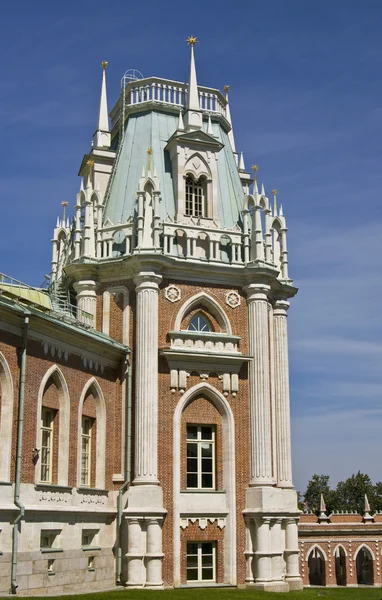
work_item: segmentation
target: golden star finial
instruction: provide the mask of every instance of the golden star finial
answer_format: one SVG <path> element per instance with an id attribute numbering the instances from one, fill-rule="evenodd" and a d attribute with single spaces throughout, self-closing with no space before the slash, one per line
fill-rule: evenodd
<path id="1" fill-rule="evenodd" d="M 146 151 L 148 155 L 152 155 L 153 153 L 153 151 L 151 147 L 148 147 Z"/>
<path id="2" fill-rule="evenodd" d="M 224 86 L 224 90 L 227 94 L 229 92 L 230 86 L 231 85 L 226 85 Z"/>
<path id="3" fill-rule="evenodd" d="M 66 201 L 62 201 L 61 204 L 63 207 L 67 207 L 68 206 L 68 202 Z"/>
<path id="4" fill-rule="evenodd" d="M 189 45 L 193 46 L 198 42 L 197 37 L 193 36 L 189 36 L 186 41 L 187 41 Z"/>
<path id="5" fill-rule="evenodd" d="M 273 189 L 272 192 L 272 193 L 275 197 L 276 195 L 277 197 L 278 191 L 277 189 Z"/>
<path id="6" fill-rule="evenodd" d="M 102 61 L 101 66 L 103 70 L 105 70 L 108 64 L 108 61 Z"/>
<path id="7" fill-rule="evenodd" d="M 91 168 L 94 166 L 94 160 L 90 159 L 86 162 L 87 163 L 85 164 Z"/>
<path id="8" fill-rule="evenodd" d="M 256 173 L 257 172 L 259 167 L 257 166 L 259 165 L 254 164 L 254 166 L 253 164 L 251 168 L 254 172 L 255 175 Z"/>

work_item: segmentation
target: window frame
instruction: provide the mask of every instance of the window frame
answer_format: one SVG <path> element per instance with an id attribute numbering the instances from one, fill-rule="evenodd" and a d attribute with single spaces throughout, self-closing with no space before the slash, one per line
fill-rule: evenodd
<path id="1" fill-rule="evenodd" d="M 185 204 L 184 208 L 185 212 L 185 216 L 199 218 L 203 218 L 207 217 L 207 180 L 203 175 L 196 179 L 192 174 L 188 173 L 185 178 Z"/>
<path id="2" fill-rule="evenodd" d="M 214 333 L 214 330 L 211 321 L 204 315 L 202 311 L 198 311 L 189 319 L 187 327 L 187 331 L 204 334 Z M 193 324 L 193 328 L 191 328 L 191 323 L 196 319 L 198 319 L 198 327 L 199 327 L 199 322 L 201 321 L 205 323 L 201 328 L 196 328 Z M 207 329 L 204 328 L 207 326 Z"/>
<path id="3" fill-rule="evenodd" d="M 52 484 L 53 478 L 53 454 L 54 432 L 54 420 L 56 412 L 55 410 L 48 407 L 42 406 L 41 410 L 40 429 L 41 440 L 39 478 L 40 483 L 48 484 Z M 44 425 L 44 415 L 50 414 L 50 425 Z M 44 445 L 44 434 L 47 435 L 48 444 Z M 48 456 L 48 461 L 44 463 L 44 456 L 45 452 Z M 43 478 L 43 469 L 46 468 L 45 478 Z"/>
<path id="4" fill-rule="evenodd" d="M 95 419 L 82 414 L 81 421 L 81 446 L 80 469 L 80 487 L 91 487 L 91 471 L 92 463 L 91 459 L 92 449 L 92 430 Z M 87 465 L 84 469 L 84 442 L 87 446 L 86 451 Z M 88 422 L 89 424 L 88 432 L 84 434 L 84 423 Z"/>
<path id="5" fill-rule="evenodd" d="M 215 425 L 187 423 L 186 426 L 186 490 L 207 490 L 212 491 L 216 490 L 216 429 Z M 189 456 L 189 445 L 196 444 L 196 449 L 197 471 L 188 471 L 188 460 L 195 460 L 195 456 Z M 203 444 L 208 444 L 212 447 L 211 457 L 203 456 Z M 212 464 L 212 471 L 203 471 L 203 460 L 211 460 Z M 212 475 L 212 486 L 203 485 L 203 475 Z M 197 486 L 189 485 L 189 475 L 195 475 L 195 472 L 197 477 Z M 202 430 L 207 428 L 211 429 L 211 438 L 202 438 Z M 193 438 L 189 437 L 189 428 L 193 427 L 197 429 L 197 437 Z"/>
<path id="6" fill-rule="evenodd" d="M 186 547 L 186 580 L 188 584 L 197 583 L 211 583 L 216 582 L 216 576 L 217 570 L 216 559 L 217 553 L 216 548 L 217 546 L 216 541 L 212 540 L 199 541 L 189 540 Z M 212 566 L 203 566 L 203 557 L 208 557 L 212 556 Z M 210 569 L 212 568 L 212 578 L 203 578 L 203 570 Z M 196 544 L 197 546 L 197 554 L 189 554 L 189 545 Z M 196 567 L 192 566 L 189 566 L 189 557 L 197 557 L 197 563 Z M 191 571 L 197 571 L 197 579 L 189 579 L 187 574 Z M 203 545 L 206 545 L 211 543 L 211 552 L 205 553 L 203 555 Z"/>

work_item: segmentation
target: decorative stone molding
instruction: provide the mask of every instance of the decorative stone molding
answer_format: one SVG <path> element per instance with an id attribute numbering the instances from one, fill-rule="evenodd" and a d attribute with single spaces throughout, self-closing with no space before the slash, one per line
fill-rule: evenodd
<path id="1" fill-rule="evenodd" d="M 84 368 L 88 368 L 89 370 L 93 370 L 96 372 L 101 371 L 102 374 L 104 371 L 104 366 L 103 364 L 98 362 L 99 361 L 94 361 L 91 359 L 87 359 L 86 355 L 82 359 L 83 364 Z"/>
<path id="2" fill-rule="evenodd" d="M 241 300 L 240 295 L 234 290 L 232 290 L 227 292 L 225 296 L 226 298 L 226 304 L 232 308 L 235 308 L 241 305 Z"/>
<path id="3" fill-rule="evenodd" d="M 225 528 L 226 524 L 226 518 L 216 517 L 186 517 L 180 519 L 180 526 L 183 530 L 187 528 L 190 522 L 193 524 L 198 521 L 200 530 L 206 529 L 208 522 L 212 524 L 216 521 L 219 529 Z"/>
<path id="4" fill-rule="evenodd" d="M 173 303 L 179 301 L 181 298 L 181 292 L 179 288 L 174 285 L 170 285 L 165 288 L 165 298 L 169 301 Z"/>
<path id="5" fill-rule="evenodd" d="M 58 357 L 57 358 L 61 360 L 62 359 L 66 361 L 64 362 L 67 362 L 69 357 L 69 353 L 67 350 L 63 350 L 59 347 L 45 342 L 43 343 L 42 343 L 44 354 L 46 355 L 50 354 L 53 359 L 56 355 Z"/>
<path id="6" fill-rule="evenodd" d="M 169 331 L 170 342 L 171 348 L 179 350 L 203 352 L 204 351 L 219 353 L 233 353 L 240 354 L 238 350 L 238 342 L 241 338 L 237 336 L 231 336 L 224 334 L 212 332 L 210 333 L 202 333 L 190 331 Z"/>

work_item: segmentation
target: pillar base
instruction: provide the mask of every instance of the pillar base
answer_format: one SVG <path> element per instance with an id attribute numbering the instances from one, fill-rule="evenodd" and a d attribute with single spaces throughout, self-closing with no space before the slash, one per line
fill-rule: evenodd
<path id="1" fill-rule="evenodd" d="M 286 581 L 289 587 L 289 591 L 298 591 L 303 590 L 303 582 L 301 578 L 299 577 L 295 577 L 297 578 L 287 578 Z"/>
<path id="2" fill-rule="evenodd" d="M 267 582 L 256 582 L 252 584 L 247 584 L 247 588 L 255 589 L 260 591 L 271 592 L 288 592 L 290 589 L 288 583 L 281 581 L 271 581 Z"/>

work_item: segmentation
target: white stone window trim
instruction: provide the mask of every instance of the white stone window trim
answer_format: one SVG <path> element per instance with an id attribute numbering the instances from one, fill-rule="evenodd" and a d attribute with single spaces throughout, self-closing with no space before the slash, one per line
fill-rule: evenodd
<path id="1" fill-rule="evenodd" d="M 309 560 L 309 558 L 312 552 L 316 550 L 317 551 L 321 554 L 321 556 L 324 560 L 326 563 L 328 560 L 328 559 L 327 555 L 323 549 L 318 544 L 314 544 L 314 545 L 310 547 L 306 554 L 306 558 L 305 559 L 307 563 Z"/>
<path id="2" fill-rule="evenodd" d="M 356 562 L 357 557 L 359 553 L 362 549 L 363 548 L 369 552 L 371 557 L 374 563 L 375 559 L 375 555 L 369 546 L 365 543 L 361 543 L 354 553 L 353 556 L 353 561 Z"/>
<path id="3" fill-rule="evenodd" d="M 12 439 L 13 408 L 14 406 L 14 390 L 11 372 L 7 361 L 0 351 L 0 377 L 1 399 L 0 426 L 0 481 L 10 482 Z"/>
<path id="4" fill-rule="evenodd" d="M 216 431 L 214 426 L 201 424 L 187 423 L 186 428 L 186 463 L 188 458 L 188 444 L 196 444 L 197 448 L 197 486 L 189 486 L 187 481 L 186 488 L 188 490 L 207 490 L 212 491 L 216 489 Z M 212 448 L 212 487 L 203 486 L 202 480 L 204 471 L 202 465 L 203 458 L 202 453 L 203 445 L 208 443 Z M 189 427 L 197 427 L 197 439 L 189 439 L 187 431 Z M 211 429 L 211 438 L 207 439 L 202 439 L 202 427 Z M 188 479 L 188 470 L 186 467 L 186 476 Z"/>
<path id="5" fill-rule="evenodd" d="M 207 315 L 209 311 L 217 321 L 221 328 L 221 332 L 232 336 L 232 330 L 230 320 L 218 302 L 208 294 L 204 292 L 199 292 L 186 300 L 180 308 L 175 320 L 174 329 L 176 331 L 181 331 L 182 322 L 187 314 L 187 313 L 191 311 L 194 305 L 200 304 L 206 309 Z"/>
<path id="6" fill-rule="evenodd" d="M 203 541 L 198 541 L 188 540 L 187 543 L 186 566 L 186 572 L 189 570 L 187 558 L 190 556 L 196 556 L 194 555 L 188 555 L 188 544 L 197 544 L 197 572 L 198 576 L 197 579 L 187 579 L 187 583 L 191 584 L 194 583 L 211 583 L 216 582 L 216 541 L 207 540 Z M 212 556 L 212 579 L 204 579 L 202 575 L 203 575 L 203 556 Z M 207 554 L 203 554 L 202 550 L 204 544 L 211 544 L 211 548 L 212 552 Z"/>
<path id="7" fill-rule="evenodd" d="M 173 522 L 174 580 L 180 582 L 181 570 L 181 552 L 180 535 L 181 517 L 180 513 L 181 499 L 180 481 L 181 455 L 181 416 L 187 405 L 198 395 L 202 393 L 213 403 L 222 416 L 223 454 L 223 487 L 226 491 L 227 507 L 229 512 L 226 519 L 225 536 L 225 554 L 224 581 L 233 585 L 237 583 L 236 570 L 236 526 L 235 495 L 236 491 L 235 472 L 235 426 L 232 410 L 225 396 L 210 384 L 204 382 L 194 386 L 185 392 L 180 399 L 174 411 L 173 426 L 174 435 L 173 440 L 173 483 L 174 495 L 173 512 L 174 518 Z"/>
<path id="8" fill-rule="evenodd" d="M 48 370 L 41 381 L 37 402 L 37 425 L 36 448 L 39 452 L 41 448 L 41 431 L 40 422 L 42 411 L 42 405 L 43 397 L 46 385 L 51 377 L 59 391 L 59 423 L 58 446 L 58 464 L 57 485 L 68 486 L 69 449 L 70 431 L 70 399 L 68 387 L 64 375 L 58 366 L 54 363 Z M 38 459 L 35 466 L 35 482 L 40 484 L 40 461 Z"/>
<path id="9" fill-rule="evenodd" d="M 93 388 L 93 392 L 96 402 L 96 459 L 95 488 L 100 489 L 104 489 L 105 483 L 105 459 L 106 437 L 106 405 L 103 393 L 99 383 L 96 378 L 92 377 L 85 385 L 81 394 L 78 410 L 78 433 L 77 438 L 78 442 L 77 463 L 77 486 L 82 488 L 81 483 L 81 442 L 82 414 L 83 406 L 86 395 L 91 388 Z"/>

